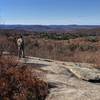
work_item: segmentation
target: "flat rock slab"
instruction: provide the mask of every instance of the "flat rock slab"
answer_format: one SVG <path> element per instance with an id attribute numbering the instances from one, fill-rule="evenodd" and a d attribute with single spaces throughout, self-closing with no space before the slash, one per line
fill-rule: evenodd
<path id="1" fill-rule="evenodd" d="M 40 66 L 42 67 L 43 65 L 43 69 L 44 69 L 50 72 L 50 71 L 56 73 L 63 73 L 67 74 L 68 72 L 68 70 L 78 78 L 80 79 L 87 80 L 93 80 L 97 81 L 95 80 L 100 80 L 100 70 L 93 67 L 95 65 L 86 63 L 80 63 L 66 62 L 56 61 L 48 59 L 44 59 L 35 57 L 28 57 L 28 59 L 21 59 L 21 62 L 26 63 L 33 63 L 38 65 L 36 66 Z M 65 70 L 66 68 L 66 72 Z"/>
<path id="2" fill-rule="evenodd" d="M 93 64 L 81 63 L 70 63 L 70 66 L 67 62 L 66 65 L 66 67 L 77 77 L 81 79 L 88 80 L 96 80 L 94 81 L 99 80 L 100 80 L 100 70 L 93 67 L 94 65 Z"/>
<path id="3" fill-rule="evenodd" d="M 91 80 L 99 79 L 100 75 L 100 70 L 93 68 L 94 65 L 85 63 L 81 63 L 65 62 L 58 61 L 46 59 L 39 58 L 33 57 L 27 57 L 29 58 L 21 59 L 20 58 L 20 62 L 28 64 L 32 64 L 34 68 L 37 68 L 37 66 L 39 70 L 45 72 L 45 76 L 46 76 L 44 80 L 45 80 L 51 85 L 50 92 L 46 99 L 47 100 L 100 100 L 100 88 L 99 84 L 95 84 L 87 81 L 83 81 L 82 79 L 87 80 L 93 79 Z M 78 77 L 75 77 L 76 76 Z"/>

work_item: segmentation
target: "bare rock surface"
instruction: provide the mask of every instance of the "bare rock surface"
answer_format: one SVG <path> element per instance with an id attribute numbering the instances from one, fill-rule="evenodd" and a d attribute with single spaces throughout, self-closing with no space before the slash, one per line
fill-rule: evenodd
<path id="1" fill-rule="evenodd" d="M 44 78 L 43 79 L 47 81 L 49 84 L 50 92 L 46 100 L 100 100 L 100 84 L 88 82 L 87 80 L 99 80 L 100 78 L 100 70 L 96 69 L 93 66 L 95 65 L 85 63 L 81 63 L 65 62 L 58 61 L 47 59 L 38 58 L 34 57 L 26 57 L 28 58 L 21 59 L 20 62 L 27 64 L 29 64 L 34 65 L 32 66 L 40 71 L 44 72 L 46 77 Z M 85 80 L 87 81 L 84 81 Z"/>

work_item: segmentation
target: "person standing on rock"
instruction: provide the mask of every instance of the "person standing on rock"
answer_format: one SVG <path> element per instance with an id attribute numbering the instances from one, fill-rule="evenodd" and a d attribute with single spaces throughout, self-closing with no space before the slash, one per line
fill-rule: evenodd
<path id="1" fill-rule="evenodd" d="M 23 57 L 24 58 L 25 57 L 24 52 L 24 40 L 22 36 L 22 34 L 17 40 L 18 52 L 18 56 L 19 58 Z"/>

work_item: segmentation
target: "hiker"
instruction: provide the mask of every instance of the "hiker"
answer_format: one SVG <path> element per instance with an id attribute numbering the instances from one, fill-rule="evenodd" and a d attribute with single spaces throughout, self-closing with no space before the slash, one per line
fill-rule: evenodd
<path id="1" fill-rule="evenodd" d="M 19 58 L 23 57 L 24 58 L 25 57 L 24 52 L 24 40 L 22 36 L 22 34 L 17 40 L 18 52 L 18 56 Z"/>

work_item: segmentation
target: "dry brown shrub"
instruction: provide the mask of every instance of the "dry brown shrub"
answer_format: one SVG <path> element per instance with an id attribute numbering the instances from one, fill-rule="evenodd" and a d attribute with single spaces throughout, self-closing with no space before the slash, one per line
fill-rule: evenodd
<path id="1" fill-rule="evenodd" d="M 3 100 L 44 100 L 48 93 L 48 84 L 42 80 L 32 75 L 33 70 L 32 72 L 29 68 L 30 67 L 23 66 L 19 66 L 18 63 L 15 59 L 8 57 L 9 58 L 3 57 L 1 58 L 0 59 L 0 98 Z"/>

